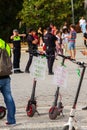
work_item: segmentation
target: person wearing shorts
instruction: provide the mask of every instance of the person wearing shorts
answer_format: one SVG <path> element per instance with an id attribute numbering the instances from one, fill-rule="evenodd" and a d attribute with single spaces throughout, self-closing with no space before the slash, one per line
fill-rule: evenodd
<path id="1" fill-rule="evenodd" d="M 75 25 L 71 24 L 73 25 L 70 25 L 70 34 L 71 35 L 67 36 L 69 40 L 68 46 L 69 54 L 72 59 L 75 59 L 76 54 L 75 43 L 76 36 Z"/>

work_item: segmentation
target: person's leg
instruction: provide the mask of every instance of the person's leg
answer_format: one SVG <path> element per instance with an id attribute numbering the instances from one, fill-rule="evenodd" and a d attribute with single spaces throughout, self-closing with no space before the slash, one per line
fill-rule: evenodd
<path id="1" fill-rule="evenodd" d="M 55 58 L 55 50 L 52 50 L 49 55 L 50 56 L 49 59 L 49 74 L 53 74 L 53 66 Z"/>
<path id="2" fill-rule="evenodd" d="M 56 57 L 51 57 L 49 63 L 49 74 L 53 74 L 53 66 L 55 58 Z"/>
<path id="3" fill-rule="evenodd" d="M 72 53 L 72 59 L 75 59 L 76 54 L 75 43 L 73 41 L 72 43 L 71 49 Z"/>
<path id="4" fill-rule="evenodd" d="M 18 68 L 16 73 L 22 73 L 24 72 L 20 70 L 20 62 L 21 54 L 20 49 L 18 49 L 17 56 L 17 64 L 16 62 L 17 68 Z"/>
<path id="5" fill-rule="evenodd" d="M 13 68 L 16 69 L 17 67 L 17 60 L 16 49 L 13 49 Z"/>
<path id="6" fill-rule="evenodd" d="M 67 52 L 67 44 L 66 43 L 64 44 L 65 48 L 65 56 Z"/>
<path id="7" fill-rule="evenodd" d="M 49 71 L 50 62 L 50 58 L 48 56 L 47 60 L 48 70 Z"/>
<path id="8" fill-rule="evenodd" d="M 3 84 L 2 85 L 1 92 L 3 95 L 4 99 L 7 109 L 7 120 L 9 124 L 15 124 L 16 122 L 15 118 L 15 114 L 16 110 L 15 105 L 13 98 L 11 94 L 10 82 L 10 78 L 5 78 L 7 79 L 3 79 Z"/>
<path id="9" fill-rule="evenodd" d="M 68 47 L 68 52 L 71 58 L 72 58 L 72 54 L 71 47 L 72 45 L 71 44 L 73 43 L 69 42 Z"/>
<path id="10" fill-rule="evenodd" d="M 33 55 L 31 54 L 29 54 L 29 59 L 26 66 L 25 71 L 25 72 L 29 72 L 29 69 L 31 65 L 33 59 Z"/>
<path id="11" fill-rule="evenodd" d="M 71 53 L 72 51 L 72 57 L 70 58 L 75 59 L 76 52 L 74 48 L 74 51 L 72 48 Z"/>
<path id="12" fill-rule="evenodd" d="M 70 50 L 68 50 L 70 56 L 72 59 L 72 51 Z"/>
<path id="13" fill-rule="evenodd" d="M 20 48 L 17 53 L 17 66 L 19 69 L 20 71 L 20 59 L 21 55 Z"/>
<path id="14" fill-rule="evenodd" d="M 13 54 L 13 63 L 14 73 L 18 73 L 18 72 L 20 69 L 20 49 L 14 49 Z"/>

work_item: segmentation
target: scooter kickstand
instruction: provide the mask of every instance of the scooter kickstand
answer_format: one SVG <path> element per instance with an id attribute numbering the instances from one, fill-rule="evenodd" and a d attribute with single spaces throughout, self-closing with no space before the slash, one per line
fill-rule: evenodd
<path id="1" fill-rule="evenodd" d="M 61 112 L 63 117 L 64 117 L 63 111 Z"/>
<path id="2" fill-rule="evenodd" d="M 40 114 L 37 109 L 36 112 L 40 117 Z"/>

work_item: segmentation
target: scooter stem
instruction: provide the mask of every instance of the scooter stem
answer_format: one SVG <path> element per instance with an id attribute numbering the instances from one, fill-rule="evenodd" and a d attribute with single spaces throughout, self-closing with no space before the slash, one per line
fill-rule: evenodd
<path id="1" fill-rule="evenodd" d="M 77 91 L 76 95 L 73 105 L 73 107 L 71 108 L 75 109 L 76 107 L 77 102 L 80 91 L 82 83 L 84 76 L 86 68 L 85 66 L 81 66 L 83 67 L 82 73 L 80 79 L 80 80 Z"/>

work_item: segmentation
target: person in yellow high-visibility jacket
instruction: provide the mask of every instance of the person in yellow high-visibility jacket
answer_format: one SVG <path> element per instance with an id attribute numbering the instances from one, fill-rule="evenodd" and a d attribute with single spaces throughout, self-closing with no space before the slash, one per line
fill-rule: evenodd
<path id="1" fill-rule="evenodd" d="M 19 34 L 18 30 L 16 29 L 14 29 L 13 31 L 13 35 L 9 38 L 11 38 L 13 42 L 13 63 L 14 73 L 22 73 L 24 72 L 20 70 L 20 64 L 21 50 L 21 37 L 25 37 L 27 35 L 23 34 Z"/>
<path id="2" fill-rule="evenodd" d="M 9 75 L 5 75 L 7 76 L 0 76 L 0 90 L 4 98 L 5 103 L 7 108 L 7 120 L 6 124 L 8 125 L 12 125 L 16 123 L 15 116 L 16 109 L 15 105 L 11 92 L 10 83 L 10 79 Z M 0 40 L 0 48 L 3 49 L 5 48 L 10 58 L 11 54 L 11 51 L 10 46 L 1 39 Z"/>
<path id="3" fill-rule="evenodd" d="M 6 49 L 6 50 L 9 56 L 11 56 L 11 50 L 10 46 L 6 43 L 5 42 L 4 40 L 0 39 L 0 48 L 4 49 L 5 47 Z"/>

